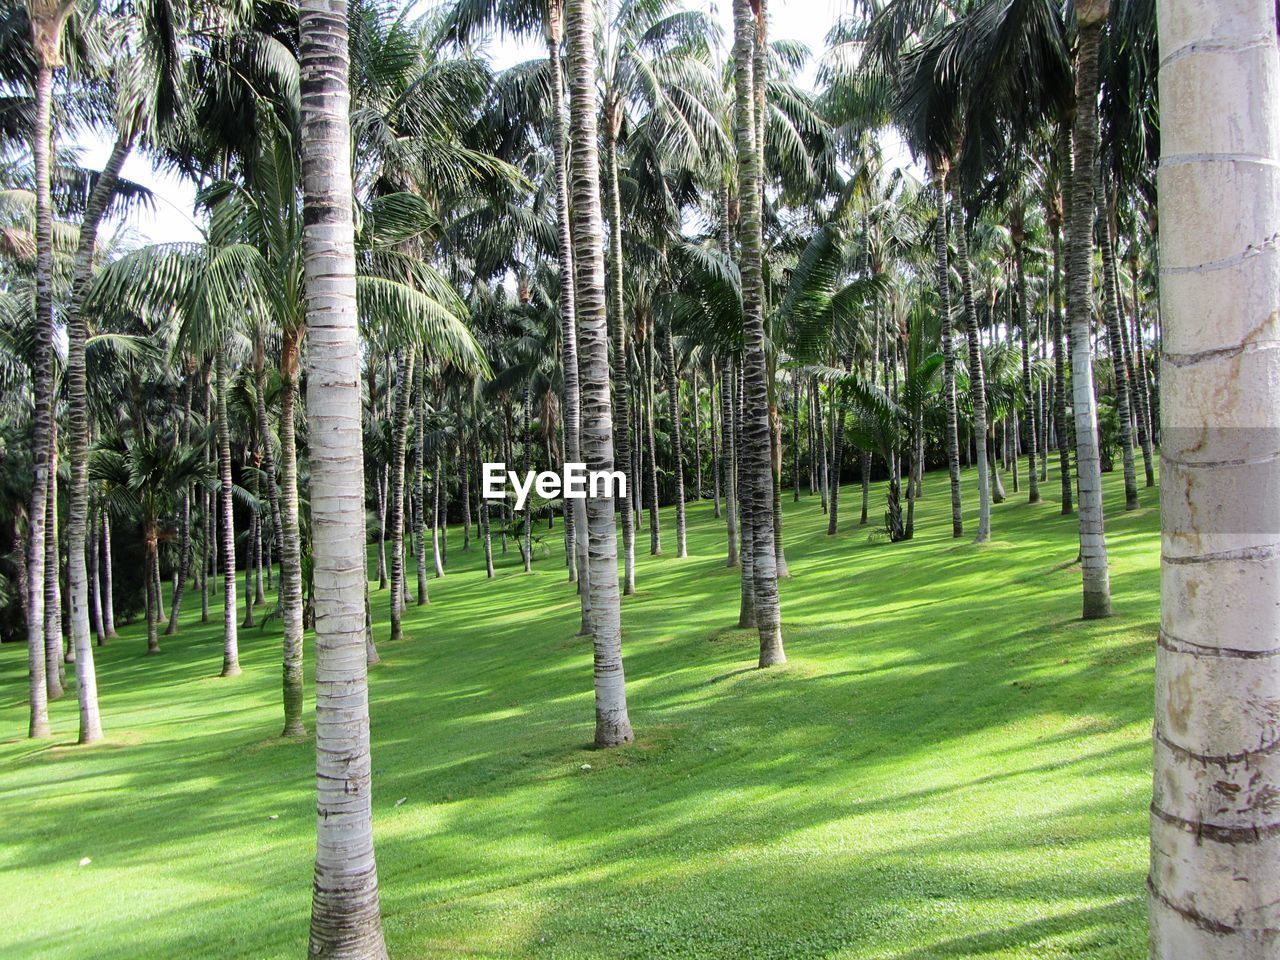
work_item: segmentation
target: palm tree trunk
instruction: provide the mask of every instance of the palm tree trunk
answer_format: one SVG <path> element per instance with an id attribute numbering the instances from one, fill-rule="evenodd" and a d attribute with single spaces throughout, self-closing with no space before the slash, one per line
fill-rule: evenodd
<path id="1" fill-rule="evenodd" d="M 719 380 L 715 371 L 716 363 L 713 357 L 709 371 L 708 393 L 709 403 L 709 435 L 712 475 L 713 503 L 713 518 L 722 519 L 721 502 L 722 495 L 721 476 L 721 466 L 722 454 L 718 438 L 718 407 L 717 392 L 719 388 Z"/>
<path id="2" fill-rule="evenodd" d="M 441 580 L 445 575 L 444 560 L 440 527 L 440 523 L 442 512 L 447 513 L 447 508 L 442 502 L 443 469 L 441 453 L 437 452 L 435 460 L 435 470 L 433 476 L 432 533 L 432 543 L 433 559 L 436 577 Z"/>
<path id="3" fill-rule="evenodd" d="M 736 408 L 733 397 L 733 383 L 736 379 L 731 359 L 727 359 L 723 362 L 720 375 L 721 443 L 721 455 L 725 496 L 725 515 L 727 531 L 727 566 L 731 568 L 740 566 L 739 535 L 738 527 L 739 511 L 737 480 L 736 434 Z"/>
<path id="4" fill-rule="evenodd" d="M 552 0 L 548 5 L 548 56 L 555 143 L 554 156 L 556 190 L 561 321 L 561 352 L 564 388 L 563 399 L 563 423 L 566 461 L 581 463 L 581 405 L 577 333 L 573 238 L 570 218 L 567 155 L 568 142 L 560 48 L 563 37 L 564 0 Z M 570 579 L 578 582 L 581 613 L 580 631 L 585 635 L 590 630 L 590 605 L 587 515 L 585 499 L 574 499 L 566 515 L 566 533 L 573 562 Z M 634 567 L 634 537 L 635 517 L 631 517 L 631 546 L 629 554 Z M 634 569 L 631 580 L 624 579 L 624 590 L 634 591 Z M 639 480 L 634 470 L 630 476 L 633 484 Z"/>
<path id="5" fill-rule="evenodd" d="M 601 217 L 596 95 L 595 0 L 568 0 L 565 17 L 569 57 L 573 207 L 582 382 L 582 452 L 588 471 L 611 471 L 615 465 L 605 297 L 604 237 Z M 614 497 L 592 497 L 587 502 L 596 725 L 594 742 L 601 747 L 627 743 L 634 739 L 627 709 L 621 642 L 621 615 L 617 573 L 617 553 Z M 618 394 L 626 396 L 625 379 Z"/>
<path id="6" fill-rule="evenodd" d="M 801 390 L 799 375 L 792 375 L 792 470 L 793 502 L 798 503 L 801 498 L 801 456 L 802 452 L 800 418 Z"/>
<path id="7" fill-rule="evenodd" d="M 695 501 L 700 503 L 703 498 L 702 473 L 702 435 L 700 413 L 700 402 L 698 376 L 698 368 L 695 363 L 691 368 L 691 417 L 694 445 L 694 469 Z"/>
<path id="8" fill-rule="evenodd" d="M 985 379 L 980 338 L 973 298 L 967 243 L 966 229 L 961 212 L 956 226 L 955 237 L 957 267 L 960 275 L 965 327 L 968 335 L 971 399 L 974 415 L 973 427 L 977 462 L 980 506 L 978 533 L 974 541 L 980 543 L 988 541 L 991 535 L 990 522 L 991 495 L 987 449 L 988 430 Z"/>
<path id="9" fill-rule="evenodd" d="M 785 556 L 783 533 L 782 498 L 782 423 L 780 410 L 775 406 L 771 406 L 769 413 L 770 418 L 771 458 L 771 484 L 775 563 L 778 578 L 786 578 L 790 575 Z"/>
<path id="10" fill-rule="evenodd" d="M 420 606 L 429 603 L 426 567 L 425 473 L 424 447 L 425 437 L 425 379 L 422 363 L 417 365 L 415 376 L 414 423 L 415 431 L 415 458 L 414 489 L 417 538 L 415 563 L 417 578 L 416 603 Z M 434 542 L 435 521 L 433 516 L 432 526 L 433 534 L 433 559 L 438 565 L 438 542 Z"/>
<path id="11" fill-rule="evenodd" d="M 847 412 L 847 403 L 845 391 L 842 387 L 839 391 L 838 411 L 835 423 L 830 486 L 828 497 L 828 515 L 827 536 L 834 536 L 838 528 L 840 481 L 843 467 L 844 429 Z"/>
<path id="12" fill-rule="evenodd" d="M 461 473 L 459 479 L 460 496 L 462 500 L 464 529 L 463 534 L 463 551 L 468 552 L 471 545 L 473 520 L 472 514 L 470 472 L 471 463 L 467 436 L 464 427 L 460 404 L 457 420 L 458 440 L 458 449 Z"/>
<path id="13" fill-rule="evenodd" d="M 1276 443 L 1280 395 L 1275 377 L 1280 309 L 1273 240 L 1280 231 L 1280 123 L 1274 98 L 1260 93 L 1280 87 L 1280 59 L 1275 42 L 1276 12 L 1273 0 L 1224 0 L 1203 6 L 1160 0 L 1162 153 L 1158 180 L 1161 244 L 1160 297 L 1166 317 L 1161 440 L 1162 616 L 1156 651 L 1153 800 L 1150 809 L 1149 938 L 1152 960 L 1270 960 L 1280 954 L 1276 869 L 1280 854 L 1274 799 L 1280 792 L 1280 774 L 1274 760 L 1280 682 L 1276 596 L 1280 593 L 1280 528 L 1275 493 L 1280 474 Z"/>
<path id="14" fill-rule="evenodd" d="M 1131 395 L 1122 334 L 1113 232 L 1110 217 L 1104 205 L 1099 217 L 1099 242 L 1102 248 L 1103 274 L 1103 309 L 1107 331 L 1115 391 L 1115 400 L 1119 425 L 1126 501 L 1125 510 L 1133 510 L 1139 507 L 1134 451 Z"/>
<path id="15" fill-rule="evenodd" d="M 101 599 L 100 552 L 100 539 L 97 533 L 99 528 L 97 523 L 96 508 L 91 505 L 88 516 L 89 521 L 87 538 L 87 568 L 90 624 L 98 646 L 105 646 L 107 642 L 103 620 L 103 611 Z"/>
<path id="16" fill-rule="evenodd" d="M 229 382 L 227 343 L 225 339 L 218 348 L 215 359 L 218 458 L 221 490 L 221 554 L 224 594 L 224 654 L 221 675 L 225 677 L 235 676 L 241 673 L 238 658 L 236 559 L 233 508 L 233 494 L 230 439 L 230 427 L 227 408 L 227 397 Z"/>
<path id="17" fill-rule="evenodd" d="M 963 510 L 960 482 L 959 432 L 955 372 L 955 352 L 951 311 L 950 271 L 948 257 L 949 222 L 948 215 L 948 191 L 947 184 L 948 166 L 944 160 L 935 165 L 933 176 L 938 215 L 935 237 L 935 253 L 944 372 L 943 392 L 946 415 L 946 444 L 950 485 L 953 539 L 963 537 Z"/>
<path id="18" fill-rule="evenodd" d="M 675 485 L 677 552 L 678 559 L 687 557 L 686 523 L 683 454 L 680 417 L 679 382 L 675 360 L 674 338 L 669 328 L 663 337 L 668 399 L 668 413 L 671 423 L 670 441 L 672 448 L 673 477 Z"/>
<path id="19" fill-rule="evenodd" d="M 629 376 L 626 347 L 627 338 L 623 283 L 623 255 L 618 160 L 618 140 L 621 105 L 606 101 L 604 105 L 606 182 L 606 199 L 609 205 L 608 227 L 609 313 L 609 330 L 613 345 L 613 363 L 614 445 L 617 465 L 625 471 L 630 468 L 629 405 Z M 634 519 L 629 509 L 624 509 L 621 516 L 624 557 L 623 595 L 635 594 L 635 574 Z M 635 478 L 628 476 L 628 489 Z"/>
<path id="20" fill-rule="evenodd" d="M 1015 227 L 1015 247 L 1018 324 L 1020 330 L 1022 354 L 1022 373 L 1024 397 L 1023 425 L 1028 462 L 1029 503 L 1039 503 L 1041 499 L 1036 464 L 1036 456 L 1038 445 L 1036 407 L 1035 400 L 1038 395 L 1032 380 L 1029 330 L 1029 317 L 1022 231 L 1022 217 L 1019 213 Z"/>
<path id="21" fill-rule="evenodd" d="M 758 145 L 753 58 L 755 45 L 761 43 L 763 26 L 752 13 L 752 0 L 735 0 L 735 142 L 737 151 L 740 206 L 740 254 L 743 294 L 744 370 L 743 474 L 751 479 L 745 495 L 750 497 L 751 540 L 753 549 L 754 615 L 760 641 L 760 668 L 786 662 L 782 636 L 774 536 L 767 368 L 765 350 L 760 151 Z"/>
<path id="22" fill-rule="evenodd" d="M 109 639 L 118 637 L 115 627 L 114 612 L 113 571 L 110 518 L 108 512 L 105 508 L 102 512 L 102 551 L 101 555 L 103 619 L 105 636 Z"/>
<path id="23" fill-rule="evenodd" d="M 1061 279 L 1062 247 L 1061 233 L 1056 227 L 1053 231 L 1054 258 L 1053 275 L 1053 325 L 1055 381 L 1053 403 L 1056 440 L 1059 455 L 1062 515 L 1070 515 L 1074 510 L 1074 499 L 1070 453 L 1070 443 L 1067 413 L 1066 347 L 1064 341 L 1064 328 L 1061 295 L 1062 288 Z"/>
<path id="24" fill-rule="evenodd" d="M 96 538 L 89 537 L 90 517 L 88 467 L 89 445 L 89 425 L 85 347 L 88 334 L 87 321 L 82 309 L 85 290 L 91 276 L 98 228 L 110 197 L 114 194 L 120 170 L 133 144 L 132 134 L 119 134 L 103 169 L 96 180 L 83 216 L 73 272 L 71 300 L 67 320 L 68 351 L 66 375 L 67 401 L 67 434 L 71 479 L 67 527 L 68 553 L 68 598 L 72 647 L 76 655 L 76 675 L 80 718 L 79 743 L 91 743 L 103 737 L 97 695 L 95 666 L 90 638 L 90 620 L 95 622 L 101 635 L 101 604 L 95 588 L 97 559 Z M 86 544 L 95 570 L 86 570 Z"/>
<path id="25" fill-rule="evenodd" d="M 1130 269 L 1133 294 L 1131 351 L 1135 374 L 1133 381 L 1138 401 L 1139 439 L 1143 450 L 1146 486 L 1154 486 L 1154 457 L 1152 448 L 1155 430 L 1152 416 L 1146 353 L 1142 332 L 1137 253 L 1136 246 L 1130 252 Z"/>
<path id="26" fill-rule="evenodd" d="M 390 489 L 391 561 L 390 600 L 391 641 L 403 639 L 402 615 L 404 611 L 405 583 L 405 498 L 406 441 L 410 412 L 411 384 L 415 360 L 414 349 L 406 347 L 399 351 L 397 362 Z"/>
<path id="27" fill-rule="evenodd" d="M 64 695 L 66 683 L 63 651 L 60 580 L 60 559 L 57 505 L 57 426 L 55 422 L 51 437 L 51 460 L 47 477 L 48 487 L 46 499 L 44 585 L 44 629 L 46 665 L 46 682 L 49 701 L 58 700 Z"/>
<path id="28" fill-rule="evenodd" d="M 645 431 L 647 436 L 648 452 L 646 466 L 649 488 L 649 519 L 651 556 L 660 556 L 662 552 L 659 492 L 656 463 L 655 404 L 653 366 L 653 348 L 650 337 L 646 336 L 640 345 L 644 383 L 641 388 L 644 395 L 645 417 Z"/>
<path id="29" fill-rule="evenodd" d="M 281 470 L 280 513 L 282 548 L 280 554 L 280 594 L 283 622 L 282 679 L 284 721 L 282 737 L 305 736 L 303 721 L 304 689 L 303 663 L 304 621 L 295 428 L 295 411 L 301 330 L 289 328 L 284 331 L 281 353 L 281 410 L 280 414 Z"/>
<path id="30" fill-rule="evenodd" d="M 1079 507 L 1080 550 L 1083 588 L 1083 615 L 1085 619 L 1103 618 L 1110 614 L 1110 584 L 1103 514 L 1103 500 L 1090 336 L 1094 209 L 1098 123 L 1097 115 L 1098 61 L 1102 27 L 1109 11 L 1109 0 L 1089 0 L 1077 4 L 1079 35 L 1074 128 L 1074 158 L 1071 187 L 1068 262 L 1068 306 Z"/>
<path id="31" fill-rule="evenodd" d="M 309 421 L 316 613 L 316 670 L 317 842 L 308 956 L 319 960 L 385 960 L 372 827 L 366 637 L 363 605 L 366 571 L 359 338 L 357 320 L 347 75 L 348 37 L 345 0 L 299 0 L 302 125 L 301 141 L 305 222 L 303 239 L 308 347 L 307 408 Z"/>
<path id="32" fill-rule="evenodd" d="M 53 213 L 51 193 L 52 105 L 53 70 L 61 64 L 59 51 L 63 26 L 74 5 L 69 0 L 43 1 L 32 5 L 30 16 L 36 71 L 33 87 L 34 115 L 32 150 L 36 199 L 36 284 L 34 336 L 32 435 L 33 484 L 28 512 L 27 569 L 27 621 L 29 654 L 30 706 L 29 737 L 36 738 L 50 735 L 47 707 L 48 683 L 45 654 L 45 586 L 46 522 L 53 421 L 53 363 L 54 308 Z"/>
<path id="33" fill-rule="evenodd" d="M 383 590 L 388 588 L 388 568 L 386 554 L 386 529 L 388 514 L 388 507 L 387 502 L 389 489 L 387 465 L 381 465 L 378 469 L 376 483 L 376 488 L 378 516 L 378 534 L 376 562 L 376 566 L 379 583 L 378 589 Z"/>

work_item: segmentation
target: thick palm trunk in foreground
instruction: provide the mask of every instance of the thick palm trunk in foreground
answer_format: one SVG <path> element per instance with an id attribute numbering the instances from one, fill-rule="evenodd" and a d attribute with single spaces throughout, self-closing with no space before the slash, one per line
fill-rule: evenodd
<path id="1" fill-rule="evenodd" d="M 604 249 L 597 142 L 596 57 L 594 46 L 595 0 L 568 0 L 565 19 L 569 58 L 573 209 L 580 353 L 582 422 L 581 441 L 583 459 L 589 471 L 610 471 L 615 467 L 604 282 Z M 596 724 L 595 743 L 600 746 L 613 746 L 633 740 L 627 707 L 621 645 L 621 626 L 614 497 L 592 497 L 587 501 Z"/>
<path id="2" fill-rule="evenodd" d="M 751 478 L 742 496 L 750 498 L 751 539 L 753 551 L 754 617 L 760 640 L 759 666 L 765 667 L 784 662 L 773 518 L 773 494 L 763 308 L 762 233 L 760 185 L 760 155 L 757 145 L 753 72 L 754 44 L 759 42 L 760 26 L 753 14 L 750 0 L 734 0 L 735 41 L 734 60 L 736 102 L 734 126 L 739 175 L 741 262 L 743 297 L 744 352 L 742 456 L 744 473 Z"/>
<path id="3" fill-rule="evenodd" d="M 347 5 L 344 0 L 302 0 L 299 6 L 302 122 L 301 142 L 305 221 L 303 240 L 308 351 L 307 404 L 310 446 L 316 621 L 316 731 L 317 839 L 309 949 L 310 958 L 385 959 L 373 841 L 364 595 L 366 580 L 360 353 L 357 321 L 349 117 Z"/>
<path id="4" fill-rule="evenodd" d="M 1099 49 L 1102 28 L 1109 11 L 1109 0 L 1089 0 L 1076 4 L 1080 33 L 1077 75 L 1073 165 L 1069 204 L 1068 267 L 1068 328 L 1077 457 L 1078 510 L 1083 589 L 1083 618 L 1104 618 L 1110 614 L 1110 590 L 1108 562 L 1104 531 L 1103 498 L 1092 365 L 1091 337 L 1094 188 L 1098 134 L 1097 102 Z"/>
<path id="5" fill-rule="evenodd" d="M 559 272 L 560 276 L 561 344 L 563 375 L 563 417 L 565 456 L 567 462 L 580 462 L 581 401 L 579 380 L 573 247 L 569 207 L 568 178 L 566 157 L 567 137 L 560 49 L 563 36 L 563 0 L 552 0 L 548 7 L 547 38 L 552 102 L 556 188 Z M 569 578 L 578 582 L 581 619 L 580 632 L 585 636 L 590 630 L 590 600 L 587 519 L 585 499 L 574 499 L 566 519 L 566 538 L 571 541 L 573 563 Z M 632 512 L 631 522 L 633 542 L 635 517 Z M 639 480 L 634 470 L 631 475 L 633 484 Z M 634 559 L 634 541 L 631 552 Z"/>
<path id="6" fill-rule="evenodd" d="M 1272 960 L 1280 956 L 1280 835 L 1277 825 L 1277 705 L 1280 701 L 1280 453 L 1280 258 L 1274 239 L 1280 232 L 1280 104 L 1272 94 L 1280 85 L 1274 0 L 1219 0 L 1213 4 L 1160 0 L 1162 161 L 1160 165 L 1161 299 L 1165 313 L 1161 415 L 1162 612 L 1157 654 L 1149 911 L 1151 956 L 1157 960 Z"/>
<path id="7" fill-rule="evenodd" d="M 63 27 L 74 5 L 68 0 L 33 0 L 29 11 L 36 64 L 32 153 L 36 200 L 36 277 L 32 428 L 33 480 L 28 516 L 27 567 L 27 622 L 29 651 L 30 705 L 29 737 L 49 736 L 48 699 L 45 659 L 45 585 L 46 521 L 53 414 L 53 357 L 54 307 L 53 212 L 51 190 L 51 162 L 53 70 L 61 65 L 60 46 Z"/>

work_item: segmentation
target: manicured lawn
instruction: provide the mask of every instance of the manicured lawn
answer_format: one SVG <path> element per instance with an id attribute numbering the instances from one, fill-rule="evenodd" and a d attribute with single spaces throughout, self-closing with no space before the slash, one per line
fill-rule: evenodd
<path id="1" fill-rule="evenodd" d="M 757 672 L 755 634 L 737 630 L 738 572 L 724 568 L 723 529 L 707 504 L 690 505 L 689 559 L 674 559 L 674 511 L 663 511 L 665 558 L 649 558 L 647 527 L 637 534 L 639 595 L 624 601 L 624 649 L 636 745 L 609 752 L 592 751 L 591 644 L 575 636 L 578 600 L 564 582 L 558 523 L 532 576 L 522 574 L 514 543 L 488 582 L 478 544 L 463 554 L 460 529 L 451 530 L 448 577 L 430 582 L 432 605 L 409 608 L 406 641 L 387 643 L 387 592 L 372 594 L 382 662 L 371 671 L 375 825 L 387 940 L 394 960 L 441 957 L 656 958 L 1125 958 L 1144 955 L 1153 645 L 1159 610 L 1157 491 L 1142 490 L 1143 509 L 1125 515 L 1118 473 L 1106 478 L 1115 617 L 1082 624 L 1074 518 L 1016 495 L 994 509 L 995 542 L 982 547 L 951 539 L 945 472 L 929 476 L 916 541 L 896 546 L 857 527 L 858 488 L 843 490 L 843 534 L 828 539 L 817 497 L 784 504 L 791 577 L 782 587 L 788 666 Z M 0 884 L 0 956 L 7 958 L 299 958 L 305 955 L 313 848 L 313 744 L 280 741 L 278 622 L 241 633 L 242 677 L 221 680 L 220 614 L 210 625 L 190 621 L 150 659 L 138 624 L 97 654 L 107 742 L 78 749 L 74 692 L 52 707 L 53 741 L 26 742 L 25 650 L 0 648 Z M 976 529 L 974 475 L 965 474 L 967 522 Z M 873 489 L 872 517 L 883 514 L 882 489 Z"/>

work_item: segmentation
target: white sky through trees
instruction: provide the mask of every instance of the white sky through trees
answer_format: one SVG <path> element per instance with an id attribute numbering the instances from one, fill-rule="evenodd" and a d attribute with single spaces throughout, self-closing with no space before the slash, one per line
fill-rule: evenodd
<path id="1" fill-rule="evenodd" d="M 194 185 L 178 176 L 155 168 L 145 155 L 133 153 L 122 170 L 123 177 L 148 187 L 156 196 L 155 209 L 135 211 L 123 221 L 112 222 L 107 230 L 128 229 L 135 243 L 201 240 L 199 226 L 192 212 L 195 193 Z M 800 41 L 810 49 L 812 57 L 802 79 L 812 87 L 827 33 L 848 6 L 847 0 L 770 0 L 770 39 Z M 518 42 L 508 37 L 493 36 L 486 44 L 493 64 L 498 71 L 519 62 L 545 56 L 545 47 L 540 39 Z M 690 4 L 709 11 L 721 25 L 723 32 L 723 54 L 727 59 L 732 43 L 732 0 L 691 0 Z M 102 136 L 89 136 L 79 145 L 82 150 L 81 163 L 92 169 L 101 169 L 110 150 L 110 141 Z"/>

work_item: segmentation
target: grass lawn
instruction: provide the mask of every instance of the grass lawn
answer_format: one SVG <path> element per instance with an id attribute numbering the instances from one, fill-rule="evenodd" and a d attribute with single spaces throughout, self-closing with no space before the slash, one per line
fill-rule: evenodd
<path id="1" fill-rule="evenodd" d="M 575 637 L 578 600 L 564 582 L 558 523 L 532 576 L 523 575 L 514 543 L 488 582 L 479 545 L 463 554 L 460 529 L 451 530 L 448 577 L 430 582 L 431 606 L 409 608 L 404 642 L 388 643 L 387 592 L 372 594 L 382 663 L 371 670 L 375 830 L 387 942 L 394 960 L 425 958 L 1011 958 L 1125 958 L 1146 955 L 1145 905 L 1153 656 L 1159 604 L 1157 491 L 1142 490 L 1142 509 L 1125 515 L 1120 473 L 1105 478 L 1115 617 L 1081 623 L 1075 523 L 1052 501 L 1031 507 L 1021 493 L 993 510 L 993 544 L 952 541 L 945 471 L 928 477 L 915 542 L 896 546 L 856 525 L 859 489 L 843 489 L 843 533 L 829 539 L 817 497 L 785 502 L 785 542 L 793 576 L 781 587 L 788 666 L 756 671 L 756 635 L 737 629 L 738 571 L 724 568 L 723 528 L 708 503 L 689 506 L 689 559 L 674 559 L 674 511 L 663 510 L 665 558 L 649 558 L 647 526 L 637 531 L 639 595 L 623 601 L 624 651 L 636 745 L 594 752 L 590 641 Z M 106 742 L 78 749 L 74 691 L 52 706 L 53 741 L 26 742 L 26 653 L 17 643 L 0 648 L 0 883 L 0 957 L 16 958 L 301 958 L 305 953 L 314 839 L 313 743 L 281 740 L 279 624 L 240 632 L 242 677 L 221 680 L 220 611 L 203 626 L 195 615 L 149 659 L 141 624 L 97 652 Z M 968 525 L 976 530 L 975 476 L 964 475 Z M 875 487 L 872 517 L 883 515 L 883 488 Z"/>

